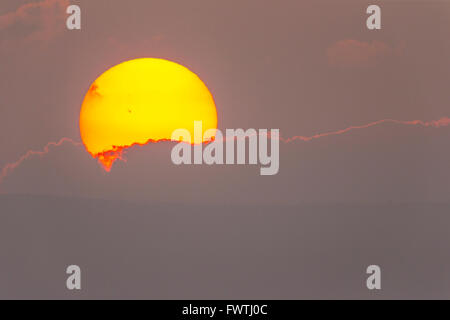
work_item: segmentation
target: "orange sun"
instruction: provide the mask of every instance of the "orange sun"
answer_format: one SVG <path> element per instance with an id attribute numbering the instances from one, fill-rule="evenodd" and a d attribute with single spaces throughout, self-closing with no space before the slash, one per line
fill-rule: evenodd
<path id="1" fill-rule="evenodd" d="M 192 72 L 186 68 L 176 63 L 161 59 L 149 58 L 143 58 L 125 62 L 111 68 L 94 81 L 87 93 L 82 104 L 80 118 L 80 130 L 82 140 L 88 152 L 104 166 L 105 170 L 109 171 L 116 160 L 121 157 L 122 151 L 134 145 L 142 145 L 152 142 L 171 140 L 172 132 L 177 129 L 184 128 L 191 132 L 191 136 L 194 137 L 194 121 L 202 121 L 202 134 L 209 129 L 217 129 L 217 114 L 215 104 L 212 96 L 205 84 Z M 193 140 L 184 142 L 195 143 Z"/>

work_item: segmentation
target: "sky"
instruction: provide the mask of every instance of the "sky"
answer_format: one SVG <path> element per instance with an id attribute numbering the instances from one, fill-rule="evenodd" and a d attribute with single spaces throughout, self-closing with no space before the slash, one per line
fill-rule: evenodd
<path id="1" fill-rule="evenodd" d="M 376 1 L 382 8 L 382 30 L 371 31 L 366 28 L 366 9 L 373 1 L 353 0 L 209 1 L 95 0 L 1 0 L 0 11 L 0 169 L 14 167 L 0 182 L 0 298 L 167 298 L 186 299 L 405 298 L 449 298 L 449 260 L 450 126 L 420 125 L 450 117 L 450 37 L 450 1 L 413 0 Z M 260 165 L 203 166 L 173 165 L 170 155 L 173 144 L 166 142 L 131 148 L 108 174 L 80 143 L 79 118 L 82 101 L 94 80 L 117 63 L 141 57 L 157 57 L 177 62 L 195 72 L 210 89 L 218 110 L 218 129 L 279 129 L 282 139 L 320 134 L 321 138 L 280 143 L 280 170 L 275 176 L 260 176 Z M 369 292 L 365 286 L 366 267 L 373 263 L 383 267 L 382 293 Z M 83 290 L 77 293 L 65 290 L 66 267 L 71 264 L 82 266 Z M 67 31 L 65 7 L 77 3 L 81 9 L 81 30 Z"/>
<path id="2" fill-rule="evenodd" d="M 18 159 L 29 150 L 42 150 L 48 142 L 56 142 L 65 137 L 80 141 L 78 118 L 82 101 L 91 83 L 111 66 L 137 57 L 160 57 L 180 63 L 195 72 L 209 87 L 217 104 L 219 128 L 278 128 L 283 137 L 307 136 L 388 118 L 400 120 L 436 120 L 449 115 L 449 42 L 446 32 L 449 26 L 449 4 L 442 2 L 382 1 L 382 30 L 370 31 L 365 26 L 367 2 L 363 1 L 284 1 L 276 4 L 272 1 L 221 2 L 197 1 L 166 3 L 159 1 L 133 1 L 132 5 L 117 1 L 74 1 L 82 8 L 82 30 L 70 31 L 65 28 L 67 0 L 41 1 L 3 1 L 0 10 L 0 51 L 2 76 L 0 80 L 2 116 L 0 120 L 1 167 Z M 450 184 L 448 167 L 450 152 L 448 146 L 449 128 L 435 129 L 386 124 L 340 136 L 328 137 L 308 143 L 298 142 L 281 145 L 280 174 L 270 177 L 258 176 L 258 166 L 174 166 L 170 160 L 170 145 L 152 145 L 128 151 L 126 163 L 119 163 L 106 175 L 83 148 L 68 144 L 51 150 L 47 155 L 30 157 L 7 177 L 1 185 L 2 193 L 54 194 L 139 201 L 221 202 L 252 203 L 261 201 L 261 194 L 268 203 L 328 202 L 447 201 Z"/>

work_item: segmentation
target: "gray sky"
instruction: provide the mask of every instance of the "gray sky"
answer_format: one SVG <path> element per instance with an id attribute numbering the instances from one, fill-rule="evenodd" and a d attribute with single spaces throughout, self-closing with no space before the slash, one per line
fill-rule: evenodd
<path id="1" fill-rule="evenodd" d="M 367 1 L 230 1 L 103 1 L 73 1 L 82 8 L 82 31 L 65 30 L 65 1 L 49 1 L 18 9 L 28 1 L 5 0 L 0 6 L 1 107 L 0 128 L 0 167 L 16 160 L 28 150 L 40 150 L 49 142 L 65 137 L 79 140 L 78 118 L 82 100 L 91 82 L 109 67 L 126 60 L 139 57 L 161 57 L 177 62 L 193 70 L 210 88 L 218 108 L 219 128 L 279 128 L 283 137 L 314 134 L 359 125 L 386 118 L 402 120 L 435 120 L 449 115 L 450 45 L 447 31 L 450 26 L 450 4 L 444 1 L 382 1 L 382 31 L 368 31 L 365 26 Z M 1 185 L 2 192 L 79 196 L 108 199 L 202 203 L 276 203 L 323 202 L 448 201 L 450 186 L 449 159 L 449 127 L 437 129 L 387 124 L 339 136 L 323 138 L 310 143 L 296 142 L 281 146 L 280 174 L 270 177 L 260 177 L 258 166 L 175 167 L 170 160 L 171 145 L 154 145 L 130 150 L 127 163 L 117 163 L 110 174 L 105 174 L 83 148 L 65 145 L 42 157 L 36 156 L 22 163 Z"/>
<path id="2" fill-rule="evenodd" d="M 29 156 L 0 183 L 0 298 L 144 298 L 245 299 L 350 298 L 449 298 L 450 261 L 449 212 L 450 176 L 450 126 L 438 128 L 388 123 L 305 142 L 299 141 L 280 145 L 280 174 L 273 176 L 259 176 L 259 166 L 174 166 L 170 160 L 171 143 L 159 143 L 128 150 L 126 162 L 118 162 L 108 174 L 83 148 L 67 143 L 44 154 Z M 279 128 L 283 137 L 306 136 L 367 124 L 383 119 L 431 121 L 450 116 L 450 37 L 450 1 L 375 1 L 382 6 L 382 31 L 368 31 L 365 26 L 366 7 L 374 1 L 313 0 L 309 1 L 211 0 L 148 1 L 88 0 L 72 1 L 82 8 L 82 31 L 65 30 L 65 8 L 70 1 L 0 0 L 0 169 L 32 150 L 40 150 L 64 137 L 80 141 L 78 121 L 82 100 L 91 83 L 108 68 L 126 60 L 142 57 L 159 57 L 177 62 L 193 70 L 209 87 L 217 104 L 219 128 Z M 382 292 L 369 292 L 365 286 L 367 265 L 377 264 L 382 267 Z M 82 292 L 66 291 L 66 266 L 77 263 L 82 269 Z"/>

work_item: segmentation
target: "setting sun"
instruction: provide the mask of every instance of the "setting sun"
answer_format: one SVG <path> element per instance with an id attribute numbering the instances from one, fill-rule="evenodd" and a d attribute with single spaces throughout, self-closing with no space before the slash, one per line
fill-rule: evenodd
<path id="1" fill-rule="evenodd" d="M 215 104 L 212 96 L 205 84 L 192 72 L 186 68 L 176 63 L 161 59 L 149 58 L 143 58 L 125 62 L 111 68 L 101 75 L 90 87 L 83 101 L 80 117 L 80 130 L 82 140 L 88 152 L 102 163 L 105 169 L 109 170 L 116 159 L 120 158 L 122 151 L 134 145 L 143 145 L 150 142 L 156 142 L 170 139 L 173 131 L 180 128 L 184 128 L 190 131 L 194 138 L 194 121 L 203 121 L 203 134 L 207 129 L 217 129 L 217 114 Z M 184 141 L 191 143 L 195 141 Z"/>

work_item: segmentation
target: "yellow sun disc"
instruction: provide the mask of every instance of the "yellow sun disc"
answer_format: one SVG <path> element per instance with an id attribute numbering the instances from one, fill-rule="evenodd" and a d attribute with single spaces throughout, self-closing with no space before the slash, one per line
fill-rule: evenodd
<path id="1" fill-rule="evenodd" d="M 83 101 L 80 117 L 80 130 L 82 140 L 88 152 L 102 163 L 108 171 L 116 159 L 120 157 L 122 150 L 137 144 L 142 145 L 147 143 L 171 139 L 172 132 L 177 129 L 183 128 L 191 132 L 191 141 L 184 142 L 194 143 L 194 121 L 202 121 L 202 133 L 209 129 L 217 129 L 217 116 L 216 107 L 212 96 L 205 84 L 192 72 L 186 68 L 176 63 L 161 59 L 149 58 L 143 58 L 125 62 L 113 67 L 105 72 L 92 84 Z"/>

